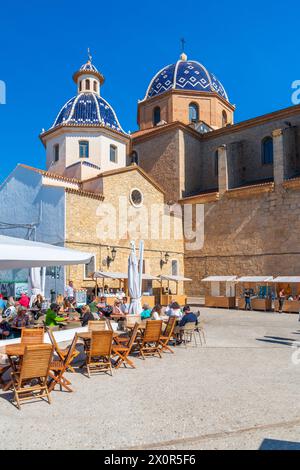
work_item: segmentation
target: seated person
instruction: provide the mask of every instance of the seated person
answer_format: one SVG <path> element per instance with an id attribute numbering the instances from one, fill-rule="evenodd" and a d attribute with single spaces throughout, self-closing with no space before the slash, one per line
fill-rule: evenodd
<path id="1" fill-rule="evenodd" d="M 173 316 L 181 318 L 182 316 L 182 312 L 180 306 L 177 302 L 172 302 L 169 307 L 170 308 L 166 309 L 166 315 L 171 316 L 169 317 Z"/>
<path id="2" fill-rule="evenodd" d="M 23 306 L 19 306 L 18 308 L 17 315 L 12 322 L 12 326 L 16 328 L 21 328 L 29 326 L 30 322 L 30 319 L 28 314 L 27 313 L 27 308 L 26 308 Z"/>
<path id="3" fill-rule="evenodd" d="M 84 327 L 87 326 L 89 321 L 93 321 L 95 320 L 94 316 L 91 312 L 90 308 L 88 305 L 84 305 L 81 310 L 82 312 L 81 324 L 83 328 Z"/>
<path id="4" fill-rule="evenodd" d="M 102 313 L 104 313 L 105 309 L 107 308 L 107 304 L 106 299 L 103 295 L 100 299 L 100 301 L 97 305 L 97 309 Z"/>
<path id="5" fill-rule="evenodd" d="M 41 294 L 38 294 L 34 300 L 32 304 L 32 307 L 41 310 L 43 305 L 44 300 Z"/>
<path id="6" fill-rule="evenodd" d="M 0 313 L 2 313 L 2 312 L 6 307 L 6 302 L 4 301 L 3 296 L 4 295 L 0 294 Z"/>
<path id="7" fill-rule="evenodd" d="M 184 314 L 182 318 L 179 323 L 179 327 L 181 328 L 185 326 L 188 323 L 195 323 L 197 326 L 198 322 L 198 318 L 197 315 L 192 312 L 191 311 L 189 306 L 187 304 L 183 309 Z"/>
<path id="8" fill-rule="evenodd" d="M 4 320 L 0 322 L 0 336 L 3 336 L 6 340 L 10 336 L 12 332 L 10 324 L 8 323 L 9 322 Z"/>
<path id="9" fill-rule="evenodd" d="M 98 311 L 96 299 L 96 296 L 94 295 L 93 294 L 91 302 L 88 305 L 90 309 L 91 313 L 97 313 Z"/>
<path id="10" fill-rule="evenodd" d="M 157 304 L 157 306 L 156 304 L 152 310 L 151 315 L 151 320 L 161 320 L 161 315 L 162 309 L 161 305 Z"/>
<path id="11" fill-rule="evenodd" d="M 129 308 L 130 304 L 128 303 L 128 299 L 125 295 L 125 297 L 123 297 L 122 302 L 120 307 L 123 314 L 126 315 L 129 313 Z"/>
<path id="12" fill-rule="evenodd" d="M 151 315 L 151 310 L 149 305 L 148 304 L 144 304 L 142 308 L 143 308 L 142 312 L 141 313 L 141 320 L 143 320 L 150 319 Z"/>
<path id="13" fill-rule="evenodd" d="M 123 316 L 124 315 L 121 309 L 121 302 L 120 300 L 116 300 L 114 303 L 113 310 L 113 315 L 119 315 Z"/>
<path id="14" fill-rule="evenodd" d="M 19 300 L 19 304 L 24 307 L 27 308 L 29 307 L 30 303 L 30 298 L 24 293 L 22 293 L 20 298 Z"/>
<path id="15" fill-rule="evenodd" d="M 9 297 L 7 301 L 6 309 L 3 311 L 2 316 L 4 318 L 9 322 L 12 322 L 17 315 L 17 311 L 13 297 Z"/>
<path id="16" fill-rule="evenodd" d="M 59 311 L 60 311 L 60 307 L 58 304 L 54 303 L 52 303 L 46 313 L 46 317 L 45 322 L 47 326 L 56 326 L 60 324 L 62 322 L 66 321 L 66 318 L 58 315 Z"/>

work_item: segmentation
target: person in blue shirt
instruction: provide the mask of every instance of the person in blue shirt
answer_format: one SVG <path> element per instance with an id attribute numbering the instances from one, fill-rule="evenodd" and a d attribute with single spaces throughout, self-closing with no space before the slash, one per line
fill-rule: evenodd
<path id="1" fill-rule="evenodd" d="M 3 296 L 4 295 L 0 294 L 0 313 L 4 310 L 6 306 L 6 302 L 4 301 Z"/>
<path id="2" fill-rule="evenodd" d="M 187 304 L 183 309 L 184 315 L 181 320 L 180 319 L 179 326 L 180 328 L 184 327 L 187 323 L 195 323 L 197 326 L 198 322 L 198 317 L 192 312 L 191 311 L 189 306 Z"/>
<path id="3" fill-rule="evenodd" d="M 151 309 L 149 305 L 148 304 L 144 304 L 143 307 L 143 309 L 141 313 L 141 320 L 143 320 L 150 319 L 152 310 Z"/>

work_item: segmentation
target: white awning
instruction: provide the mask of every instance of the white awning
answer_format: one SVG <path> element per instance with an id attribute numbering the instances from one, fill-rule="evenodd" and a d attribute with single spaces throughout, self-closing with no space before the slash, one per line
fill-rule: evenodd
<path id="1" fill-rule="evenodd" d="M 163 280 L 173 281 L 178 282 L 192 281 L 192 279 L 188 278 L 187 278 L 183 276 L 177 275 L 179 276 L 171 275 L 160 275 L 160 279 Z"/>
<path id="2" fill-rule="evenodd" d="M 236 281 L 237 277 L 238 276 L 210 276 L 201 280 L 201 282 L 232 282 Z"/>
<path id="3" fill-rule="evenodd" d="M 236 282 L 243 283 L 265 283 L 274 281 L 272 276 L 245 276 L 243 277 L 238 278 Z"/>
<path id="4" fill-rule="evenodd" d="M 128 273 L 122 272 L 107 272 L 97 271 L 99 272 L 95 272 L 93 277 L 96 279 L 97 278 L 120 279 L 127 279 L 128 277 Z M 150 274 L 146 274 L 146 273 L 142 275 L 142 279 L 145 280 L 159 280 L 159 278 Z"/>
<path id="5" fill-rule="evenodd" d="M 18 238 L 4 236 L 0 235 L 0 270 L 17 269 L 39 267 L 84 264 L 89 263 L 94 254 L 56 246 L 39 242 L 36 242 Z"/>
<path id="6" fill-rule="evenodd" d="M 275 283 L 300 283 L 300 276 L 281 276 L 274 278 L 273 281 Z"/>
<path id="7" fill-rule="evenodd" d="M 127 279 L 128 277 L 128 273 L 116 272 L 105 272 L 97 271 L 99 272 L 95 272 L 93 277 L 96 278 L 100 278 L 117 279 Z"/>

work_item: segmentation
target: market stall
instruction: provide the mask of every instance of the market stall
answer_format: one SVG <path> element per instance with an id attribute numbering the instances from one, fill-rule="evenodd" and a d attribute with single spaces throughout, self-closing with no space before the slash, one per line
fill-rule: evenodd
<path id="1" fill-rule="evenodd" d="M 201 280 L 201 282 L 205 282 L 210 283 L 210 295 L 205 295 L 205 306 L 208 307 L 224 308 L 233 309 L 236 307 L 235 286 L 235 282 L 238 276 L 210 276 Z M 223 290 L 225 295 L 221 295 L 221 288 L 224 287 Z"/>
<path id="2" fill-rule="evenodd" d="M 276 300 L 275 299 L 274 307 L 275 311 L 279 311 L 279 303 L 278 299 L 280 290 L 284 288 L 285 294 L 285 299 L 283 303 L 282 311 L 286 313 L 300 313 L 300 276 L 279 276 L 273 279 L 273 283 L 275 284 Z"/>
<path id="3" fill-rule="evenodd" d="M 113 305 L 117 298 L 121 298 L 124 294 L 128 297 L 128 286 L 127 282 L 128 278 L 128 273 L 122 272 L 108 272 L 96 271 L 93 276 L 96 283 L 95 289 L 99 296 L 104 296 L 108 305 Z M 155 304 L 155 297 L 152 293 L 152 289 L 149 285 L 155 280 L 159 281 L 159 278 L 155 276 L 148 274 L 143 274 L 142 279 L 146 283 L 142 285 L 148 289 L 142 291 L 142 298 L 141 300 L 142 304 L 147 303 L 152 309 Z M 108 288 L 105 288 L 106 285 L 105 280 L 117 281 L 117 286 Z M 102 279 L 101 287 L 98 284 L 98 279 Z"/>
<path id="4" fill-rule="evenodd" d="M 241 310 L 245 309 L 245 293 L 248 289 L 250 296 L 250 305 L 252 310 L 265 311 L 272 311 L 272 288 L 273 276 L 244 276 L 237 279 L 236 282 L 242 286 L 241 294 L 238 298 L 238 308 Z"/>
<path id="5" fill-rule="evenodd" d="M 193 280 L 184 276 L 176 275 L 178 276 L 172 275 L 161 275 L 160 278 L 161 285 L 160 290 L 160 304 L 163 306 L 167 306 L 172 302 L 176 302 L 180 305 L 185 305 L 187 299 L 185 294 L 178 294 L 178 282 L 188 282 Z M 175 284 L 175 293 L 171 288 L 171 284 L 172 282 L 172 288 Z"/>

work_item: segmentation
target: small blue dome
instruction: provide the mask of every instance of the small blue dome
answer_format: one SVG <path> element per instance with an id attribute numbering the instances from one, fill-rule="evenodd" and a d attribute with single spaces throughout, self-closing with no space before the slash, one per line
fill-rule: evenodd
<path id="1" fill-rule="evenodd" d="M 82 65 L 79 70 L 82 72 L 82 71 L 89 72 L 99 73 L 99 72 L 95 66 L 89 61 L 88 62 Z"/>
<path id="2" fill-rule="evenodd" d="M 223 98 L 229 101 L 228 95 L 220 81 L 201 64 L 197 61 L 179 60 L 176 64 L 172 64 L 167 66 L 161 70 L 153 77 L 147 90 L 144 100 L 159 95 L 172 89 L 181 90 L 188 90 L 217 93 Z"/>
<path id="3" fill-rule="evenodd" d="M 93 93 L 81 93 L 70 99 L 61 109 L 52 127 L 53 128 L 60 125 L 73 126 L 71 125 L 79 126 L 103 126 L 122 133 L 125 133 L 121 127 L 115 112 L 111 106 L 100 96 Z"/>

